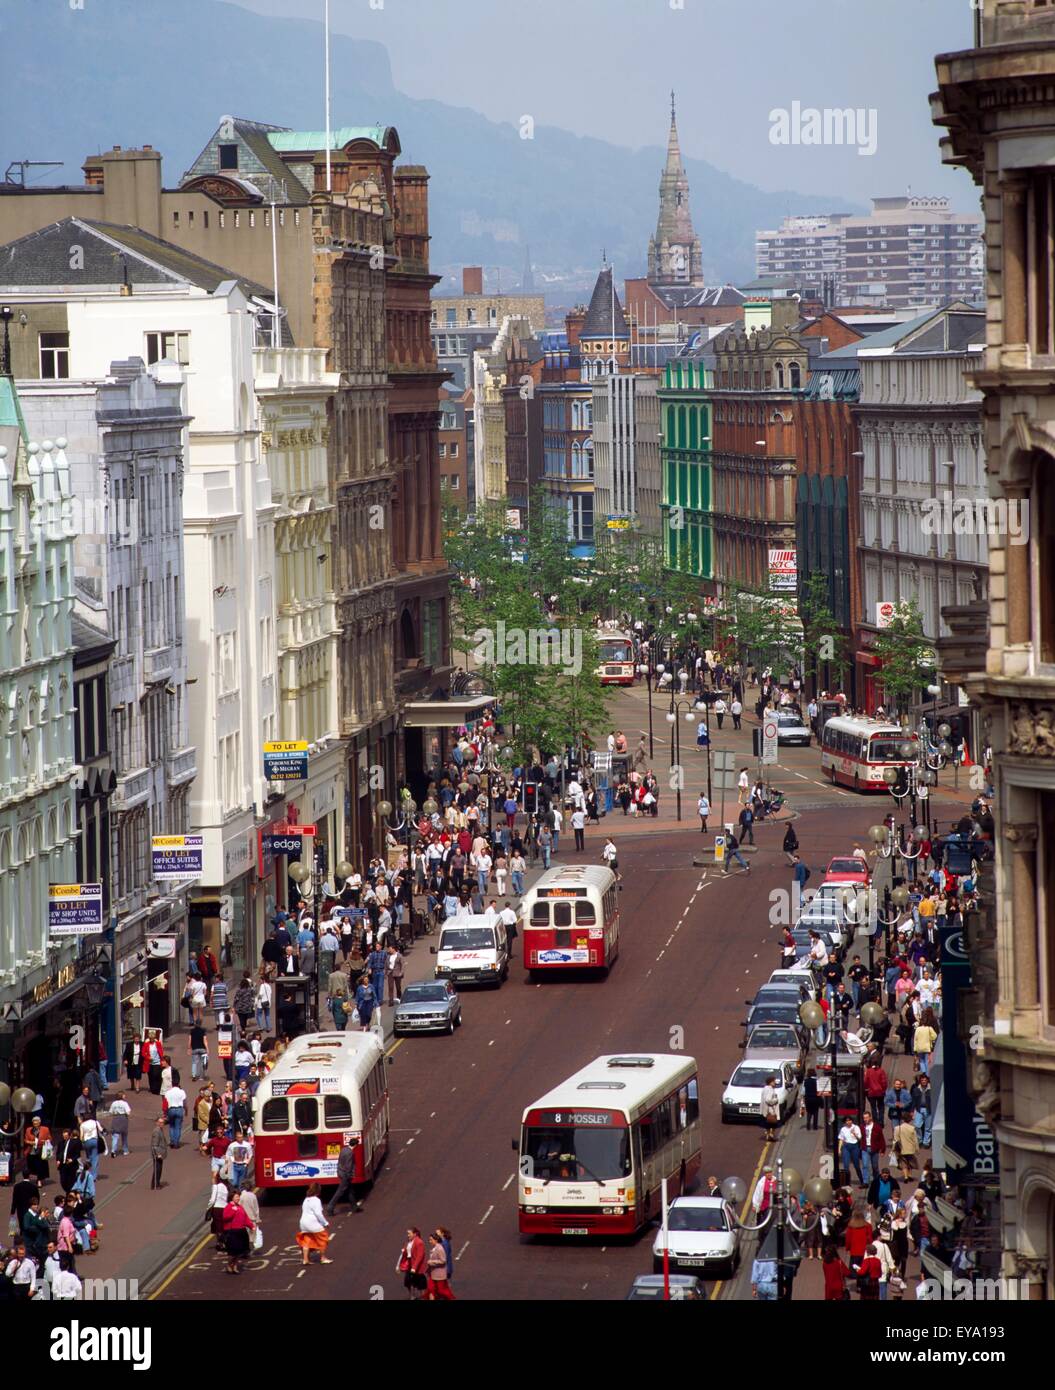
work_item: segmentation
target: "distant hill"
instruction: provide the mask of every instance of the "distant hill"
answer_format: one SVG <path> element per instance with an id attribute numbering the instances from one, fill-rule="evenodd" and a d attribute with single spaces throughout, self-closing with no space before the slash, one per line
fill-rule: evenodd
<path id="1" fill-rule="evenodd" d="M 151 144 L 163 153 L 165 185 L 175 185 L 225 113 L 310 130 L 323 126 L 321 26 L 304 21 L 269 18 L 214 0 L 88 0 L 82 10 L 70 9 L 65 0 L 0 0 L 0 41 L 8 76 L 0 91 L 0 173 L 12 159 L 63 160 L 63 170 L 30 170 L 29 181 L 80 183 L 83 158 L 113 145 Z M 593 281 L 603 245 L 619 277 L 644 273 L 648 238 L 654 227 L 664 145 L 634 151 L 551 127 L 537 126 L 532 140 L 465 107 L 418 99 L 394 89 L 387 52 L 381 44 L 332 36 L 334 125 L 381 123 L 397 126 L 406 159 L 429 168 L 433 269 L 451 277 L 437 292 L 453 292 L 461 264 L 501 265 L 503 289 L 519 285 L 526 245 L 530 246 L 538 290 L 550 286 L 563 299 Z M 764 192 L 697 160 L 685 160 L 708 282 L 753 278 L 755 229 L 777 225 L 785 213 L 854 209 L 846 200 Z M 665 125 L 659 112 L 657 138 L 665 142 Z"/>

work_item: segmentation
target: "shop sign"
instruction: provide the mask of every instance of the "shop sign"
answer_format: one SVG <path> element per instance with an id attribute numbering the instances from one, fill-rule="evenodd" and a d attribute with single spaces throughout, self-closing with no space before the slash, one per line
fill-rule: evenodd
<path id="1" fill-rule="evenodd" d="M 793 549 L 769 549 L 769 591 L 794 591 L 797 586 L 797 551 Z"/>
<path id="2" fill-rule="evenodd" d="M 308 741 L 278 741 L 264 743 L 264 778 L 271 781 L 304 780 L 308 778 Z"/>
<path id="3" fill-rule="evenodd" d="M 102 883 L 82 884 L 49 884 L 48 921 L 48 938 L 68 936 L 90 935 L 104 930 Z"/>
<path id="4" fill-rule="evenodd" d="M 200 879 L 203 871 L 204 837 L 199 835 L 152 836 L 152 876 L 157 881 Z"/>
<path id="5" fill-rule="evenodd" d="M 35 1005 L 42 1003 L 75 981 L 77 977 L 77 968 L 76 963 L 69 963 L 61 968 L 53 975 L 33 988 L 32 995 L 32 1000 Z"/>

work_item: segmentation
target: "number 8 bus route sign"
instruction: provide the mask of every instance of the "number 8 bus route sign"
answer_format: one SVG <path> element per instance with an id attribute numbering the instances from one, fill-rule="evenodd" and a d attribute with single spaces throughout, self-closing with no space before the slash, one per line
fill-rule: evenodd
<path id="1" fill-rule="evenodd" d="M 49 885 L 48 924 L 49 938 L 76 935 L 90 935 L 103 930 L 103 900 L 101 883 Z"/>

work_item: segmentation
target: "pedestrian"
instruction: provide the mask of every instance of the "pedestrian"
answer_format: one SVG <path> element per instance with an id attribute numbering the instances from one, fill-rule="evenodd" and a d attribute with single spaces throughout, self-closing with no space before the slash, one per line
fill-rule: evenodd
<path id="1" fill-rule="evenodd" d="M 111 1155 L 115 1158 L 122 1152 L 127 1157 L 129 1153 L 128 1137 L 131 1109 L 123 1091 L 119 1091 L 116 1099 L 112 1102 L 109 1109 L 111 1142 Z"/>
<path id="2" fill-rule="evenodd" d="M 165 1058 L 163 1048 L 156 1029 L 148 1030 L 146 1038 L 142 1046 L 142 1050 L 148 1077 L 148 1083 L 151 1093 L 155 1095 L 161 1095 L 162 1070 L 165 1064 Z"/>
<path id="3" fill-rule="evenodd" d="M 355 1006 L 361 1030 L 366 1032 L 370 1027 L 371 1019 L 374 1011 L 376 1000 L 374 989 L 363 976 L 355 992 Z"/>
<path id="4" fill-rule="evenodd" d="M 602 851 L 602 858 L 607 866 L 615 875 L 617 883 L 621 881 L 618 862 L 618 850 L 612 837 L 608 836 Z"/>
<path id="5" fill-rule="evenodd" d="M 206 1213 L 212 1233 L 216 1240 L 216 1250 L 222 1252 L 224 1249 L 224 1214 L 229 1198 L 229 1189 L 219 1170 L 213 1170 L 212 1175 L 212 1183 Z"/>
<path id="6" fill-rule="evenodd" d="M 701 833 L 707 833 L 708 829 L 707 821 L 711 811 L 710 803 L 706 794 L 701 791 L 697 805 L 697 811 L 701 824 Z"/>
<path id="7" fill-rule="evenodd" d="M 327 982 L 328 1002 L 336 1032 L 345 1031 L 350 1010 L 348 1004 L 350 990 L 348 973 L 340 968 L 331 972 Z"/>
<path id="8" fill-rule="evenodd" d="M 742 701 L 738 698 L 734 697 L 730 706 L 730 712 L 732 716 L 734 730 L 740 730 L 743 708 Z"/>
<path id="9" fill-rule="evenodd" d="M 137 1031 L 125 1046 L 123 1053 L 123 1060 L 129 1085 L 133 1092 L 138 1092 L 143 1069 L 142 1046 L 140 1035 Z"/>
<path id="10" fill-rule="evenodd" d="M 847 1181 L 849 1181 L 851 1165 L 855 1171 L 859 1185 L 865 1185 L 865 1180 L 862 1173 L 861 1155 L 862 1131 L 852 1117 L 846 1117 L 838 1133 L 838 1150 L 841 1162 L 841 1166 Z"/>
<path id="11" fill-rule="evenodd" d="M 753 845 L 755 844 L 753 831 L 754 811 L 749 803 L 742 808 L 738 818 L 741 829 L 741 844 L 745 839 Z"/>
<path id="12" fill-rule="evenodd" d="M 236 1188 L 231 1194 L 222 1214 L 224 1245 L 227 1256 L 227 1264 L 225 1272 L 229 1274 L 241 1274 L 241 1261 L 249 1257 L 251 1238 L 256 1226 L 242 1204 L 241 1194 Z"/>
<path id="13" fill-rule="evenodd" d="M 719 732 L 722 730 L 724 718 L 728 708 L 725 701 L 720 697 L 713 703 L 713 713 L 716 720 Z"/>
<path id="14" fill-rule="evenodd" d="M 310 1262 L 310 1256 L 313 1251 L 319 1252 L 319 1263 L 328 1264 L 333 1263 L 326 1255 L 329 1238 L 328 1230 L 329 1222 L 323 1210 L 320 1198 L 321 1188 L 319 1183 L 312 1183 L 302 1204 L 299 1227 L 296 1240 L 302 1251 L 302 1265 L 306 1267 Z"/>
<path id="15" fill-rule="evenodd" d="M 509 869 L 508 859 L 503 849 L 499 848 L 494 859 L 494 875 L 498 896 L 503 896 L 506 891 L 506 881 Z"/>
<path id="16" fill-rule="evenodd" d="M 902 1178 L 907 1181 L 912 1178 L 916 1171 L 919 1148 L 919 1139 L 910 1107 L 895 1126 L 893 1150 L 900 1164 Z"/>
<path id="17" fill-rule="evenodd" d="M 429 1234 L 430 1245 L 426 1262 L 426 1300 L 431 1301 L 441 1300 L 453 1302 L 454 1296 L 449 1287 L 447 1267 L 448 1257 L 438 1230 Z"/>
<path id="18" fill-rule="evenodd" d="M 824 1278 L 824 1301 L 836 1301 L 848 1299 L 849 1294 L 845 1287 L 848 1274 L 847 1266 L 841 1258 L 834 1244 L 828 1243 L 824 1248 L 822 1255 L 822 1271 Z"/>
<path id="19" fill-rule="evenodd" d="M 14 1298 L 20 1301 L 28 1301 L 35 1296 L 37 1285 L 37 1264 L 28 1252 L 24 1241 L 18 1240 L 15 1245 L 10 1259 L 6 1265 L 4 1273 L 11 1286 Z"/>
<path id="20" fill-rule="evenodd" d="M 737 785 L 738 787 L 738 804 L 742 806 L 749 800 L 750 792 L 750 781 L 747 768 L 743 767 L 739 772 Z"/>
<path id="21" fill-rule="evenodd" d="M 401 1250 L 396 1270 L 404 1275 L 404 1285 L 411 1300 L 420 1298 L 429 1286 L 426 1274 L 427 1262 L 426 1248 L 418 1227 L 409 1227 L 406 1232 L 406 1240 Z"/>
<path id="22" fill-rule="evenodd" d="M 326 1208 L 328 1217 L 335 1216 L 338 1203 L 342 1200 L 347 1200 L 354 1215 L 363 1211 L 361 1203 L 356 1198 L 354 1188 L 355 1158 L 355 1142 L 357 1137 L 353 1130 L 344 1132 L 342 1145 L 337 1164 L 337 1186 Z"/>
<path id="23" fill-rule="evenodd" d="M 243 1034 L 246 1032 L 249 1016 L 255 1012 L 255 992 L 250 975 L 244 975 L 233 997 L 232 1007 L 239 1020 L 240 1028 Z"/>
<path id="24" fill-rule="evenodd" d="M 452 1242 L 453 1238 L 450 1229 L 443 1226 L 437 1226 L 436 1230 L 440 1237 L 447 1259 L 447 1271 L 448 1289 L 453 1278 L 454 1268 L 454 1259 Z"/>
<path id="25" fill-rule="evenodd" d="M 708 727 L 705 719 L 701 718 L 698 722 L 697 727 L 697 736 L 696 741 L 698 747 L 706 749 L 710 744 Z M 644 752 L 644 746 L 642 742 L 641 751 Z"/>
<path id="26" fill-rule="evenodd" d="M 867 1248 L 873 1238 L 873 1228 L 859 1207 L 855 1207 L 843 1234 L 843 1244 L 849 1255 L 852 1268 L 855 1261 L 862 1259 Z"/>
<path id="27" fill-rule="evenodd" d="M 765 1258 L 759 1255 L 753 1260 L 751 1274 L 752 1297 L 757 1300 L 776 1301 L 779 1295 L 778 1272 L 778 1262 L 774 1259 Z"/>
<path id="28" fill-rule="evenodd" d="M 571 823 L 574 834 L 576 852 L 583 852 L 585 847 L 584 838 L 586 815 L 584 810 L 578 807 L 571 813 Z"/>
<path id="29" fill-rule="evenodd" d="M 165 1095 L 170 1142 L 171 1148 L 176 1149 L 181 1148 L 181 1139 L 186 1103 L 186 1091 L 177 1083 L 171 1086 Z"/>
<path id="30" fill-rule="evenodd" d="M 384 1001 L 385 987 L 385 973 L 387 966 L 387 954 L 378 942 L 367 957 L 366 966 L 374 996 L 375 1008 L 380 1009 Z"/>
<path id="31" fill-rule="evenodd" d="M 806 1120 L 806 1130 L 817 1130 L 819 1113 L 821 1106 L 821 1099 L 818 1089 L 818 1081 L 815 1067 L 810 1067 L 804 1080 L 803 1087 L 803 1103 Z"/>
<path id="32" fill-rule="evenodd" d="M 782 849 L 789 863 L 793 866 L 797 863 L 797 852 L 799 848 L 799 842 L 793 824 L 789 823 L 786 829 Z"/>
<path id="33" fill-rule="evenodd" d="M 159 1115 L 151 1135 L 150 1146 L 152 1165 L 151 1190 L 160 1189 L 163 1185 L 162 1179 L 163 1165 L 169 1149 L 169 1145 L 165 1127 L 165 1115 Z"/>
<path id="34" fill-rule="evenodd" d="M 916 1059 L 917 1069 L 921 1075 L 929 1075 L 930 1056 L 936 1042 L 938 1031 L 937 1020 L 932 1009 L 926 1007 L 922 1011 L 913 1035 L 913 1049 Z"/>
<path id="35" fill-rule="evenodd" d="M 261 974 L 257 984 L 255 1000 L 255 1018 L 257 1026 L 266 1033 L 270 1032 L 271 1026 L 271 1013 L 273 994 L 272 987 L 269 981 Z"/>
<path id="36" fill-rule="evenodd" d="M 522 852 L 516 849 L 510 859 L 509 864 L 512 882 L 512 890 L 515 895 L 522 896 L 524 891 L 524 876 L 527 866 Z"/>
<path id="37" fill-rule="evenodd" d="M 864 1301 L 876 1301 L 880 1298 L 879 1285 L 883 1272 L 883 1266 L 877 1254 L 877 1248 L 874 1242 L 869 1243 L 859 1263 L 851 1265 L 852 1272 L 857 1273 L 859 1297 Z"/>
<path id="38" fill-rule="evenodd" d="M 731 861 L 734 857 L 746 873 L 750 873 L 750 867 L 740 852 L 739 842 L 734 834 L 728 833 L 726 840 L 726 852 L 723 873 L 728 873 Z"/>
<path id="39" fill-rule="evenodd" d="M 388 949 L 386 965 L 386 976 L 388 984 L 388 1004 L 393 1005 L 402 1000 L 403 982 L 405 970 L 405 961 L 395 942 L 391 942 Z"/>
<path id="40" fill-rule="evenodd" d="M 538 834 L 538 843 L 543 862 L 544 869 L 548 870 L 550 866 L 551 855 L 553 851 L 553 835 L 548 825 L 543 825 Z"/>
<path id="41" fill-rule="evenodd" d="M 93 1116 L 88 1116 L 81 1121 L 79 1128 L 79 1135 L 82 1145 L 82 1164 L 86 1165 L 90 1171 L 93 1179 L 97 1179 L 98 1173 L 101 1142 L 101 1128 L 97 1120 Z"/>
<path id="42" fill-rule="evenodd" d="M 243 1130 L 239 1129 L 236 1133 L 236 1137 L 229 1146 L 227 1152 L 227 1159 L 229 1163 L 232 1188 L 240 1188 L 244 1185 L 246 1175 L 253 1157 L 253 1147 L 246 1139 Z"/>
<path id="43" fill-rule="evenodd" d="M 765 1128 L 763 1142 L 769 1143 L 776 1142 L 777 1136 L 777 1129 L 780 1123 L 780 1102 L 779 1093 L 776 1088 L 776 1075 L 771 1075 L 767 1079 L 760 1096 L 760 1107 L 761 1115 Z"/>

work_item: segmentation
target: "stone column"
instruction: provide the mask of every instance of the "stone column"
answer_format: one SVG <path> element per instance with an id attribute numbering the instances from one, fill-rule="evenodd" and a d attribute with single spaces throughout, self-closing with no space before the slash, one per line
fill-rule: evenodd
<path id="1" fill-rule="evenodd" d="M 1040 1004 L 1036 900 L 1036 847 L 1038 831 L 1036 824 L 1012 823 L 1004 826 L 1004 836 L 1011 848 L 1011 905 L 1014 990 L 1013 994 L 1015 1011 L 1019 1014 L 1037 1010 Z"/>
<path id="2" fill-rule="evenodd" d="M 1014 545 L 1005 538 L 1004 545 L 1006 577 L 1007 640 L 1009 645 L 1028 645 L 1031 638 L 1031 615 L 1030 544 Z M 1013 503 L 1028 500 L 1029 489 L 1026 484 L 1005 485 L 1004 490 L 1010 508 Z"/>
<path id="3" fill-rule="evenodd" d="M 1003 340 L 1004 348 L 1022 348 L 1026 343 L 1028 334 L 1026 256 L 1026 184 L 1022 179 L 1016 178 L 1002 184 L 1002 266 Z"/>

